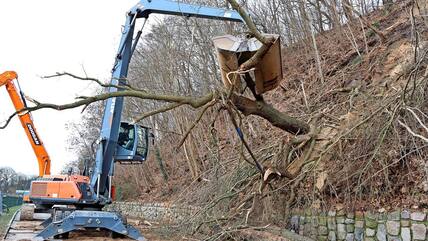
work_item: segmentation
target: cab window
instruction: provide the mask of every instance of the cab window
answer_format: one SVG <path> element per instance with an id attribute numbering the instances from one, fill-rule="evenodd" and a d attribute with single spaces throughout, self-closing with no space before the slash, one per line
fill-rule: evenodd
<path id="1" fill-rule="evenodd" d="M 134 125 L 132 125 L 125 123 L 121 123 L 120 129 L 119 132 L 118 144 L 122 147 L 128 150 L 133 150 L 134 143 L 135 139 L 135 129 Z"/>
<path id="2" fill-rule="evenodd" d="M 148 150 L 148 132 L 147 128 L 142 127 L 137 129 L 138 135 L 138 143 L 137 147 L 136 154 L 144 158 L 146 158 Z"/>

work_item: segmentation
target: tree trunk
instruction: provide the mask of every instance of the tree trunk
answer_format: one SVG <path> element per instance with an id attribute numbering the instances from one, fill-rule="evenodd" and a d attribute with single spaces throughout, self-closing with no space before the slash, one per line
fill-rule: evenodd
<path id="1" fill-rule="evenodd" d="M 158 145 L 156 145 L 155 148 L 155 155 L 157 162 L 159 166 L 159 168 L 162 174 L 162 176 L 165 182 L 167 182 L 169 177 L 164 164 Z"/>
<path id="2" fill-rule="evenodd" d="M 284 113 L 279 111 L 269 104 L 263 101 L 255 101 L 250 99 L 243 96 L 239 96 L 235 94 L 232 94 L 232 101 L 237 108 L 245 115 L 256 115 L 261 117 L 265 119 L 275 126 L 290 133 L 295 134 L 304 134 L 309 132 L 310 128 L 308 124 L 302 121 L 296 119 Z"/>

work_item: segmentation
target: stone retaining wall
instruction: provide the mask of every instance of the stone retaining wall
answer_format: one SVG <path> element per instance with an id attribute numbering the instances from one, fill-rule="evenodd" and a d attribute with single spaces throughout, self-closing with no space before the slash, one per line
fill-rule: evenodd
<path id="1" fill-rule="evenodd" d="M 137 218 L 151 222 L 174 223 L 179 223 L 187 219 L 193 215 L 198 209 L 197 208 L 180 206 L 174 205 L 170 205 L 162 203 L 151 203 L 129 202 L 114 202 L 114 203 L 105 207 L 105 211 L 113 211 L 118 212 L 125 216 L 130 217 Z"/>
<path id="2" fill-rule="evenodd" d="M 290 228 L 301 235 L 322 241 L 339 241 L 343 240 L 350 241 L 410 241 L 414 240 L 417 241 L 428 240 L 427 235 L 427 228 L 428 222 L 426 212 L 416 211 L 402 210 L 390 212 L 346 212 L 341 210 L 339 211 L 330 211 L 326 213 L 320 213 L 314 214 L 310 212 L 294 212 L 290 221 Z"/>
<path id="3" fill-rule="evenodd" d="M 389 212 L 348 212 L 341 210 L 317 213 L 312 211 L 295 211 L 290 220 L 290 229 L 299 234 L 320 241 L 424 241 L 428 241 L 427 229 L 428 221 L 426 212 L 418 211 L 400 210 Z M 105 210 L 118 212 L 125 216 L 137 218 L 151 222 L 159 222 L 173 224 L 180 223 L 187 220 L 200 209 L 194 207 L 171 205 L 159 203 L 121 202 L 116 202 L 105 207 Z"/>

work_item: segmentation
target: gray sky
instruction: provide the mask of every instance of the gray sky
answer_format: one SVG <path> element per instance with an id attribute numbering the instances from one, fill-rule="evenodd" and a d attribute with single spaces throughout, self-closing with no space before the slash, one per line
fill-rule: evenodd
<path id="1" fill-rule="evenodd" d="M 25 94 L 39 101 L 61 104 L 73 101 L 76 96 L 91 93 L 97 85 L 64 77 L 56 79 L 42 79 L 39 77 L 57 72 L 66 71 L 83 75 L 82 65 L 89 76 L 104 80 L 108 79 L 120 38 L 121 28 L 125 20 L 125 13 L 139 1 L 135 0 L 75 0 L 71 1 L 57 0 L 42 0 L 38 1 L 18 0 L 0 0 L 0 29 L 1 33 L 0 46 L 0 73 L 10 69 L 18 72 L 20 82 Z M 64 129 L 67 122 L 80 120 L 80 109 L 59 112 L 50 110 L 43 110 L 33 113 L 34 122 L 41 139 L 43 140 L 52 160 L 52 173 L 58 173 L 65 162 L 75 159 L 66 142 L 68 132 Z M 0 130 L 0 166 L 9 166 L 22 173 L 36 175 L 38 171 L 37 161 L 18 119 L 15 118 L 5 130 Z M 4 121 L 14 110 L 5 88 L 3 86 L 0 90 L 0 124 Z"/>

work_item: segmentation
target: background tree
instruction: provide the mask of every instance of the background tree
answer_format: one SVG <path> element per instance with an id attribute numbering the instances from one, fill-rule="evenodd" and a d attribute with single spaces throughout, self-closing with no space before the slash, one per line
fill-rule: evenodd
<path id="1" fill-rule="evenodd" d="M 6 193 L 15 194 L 16 189 L 17 190 L 28 190 L 30 187 L 30 182 L 32 178 L 23 174 L 17 173 L 16 171 L 9 167 L 0 167 L 0 190 L 2 193 Z"/>

